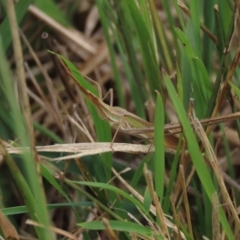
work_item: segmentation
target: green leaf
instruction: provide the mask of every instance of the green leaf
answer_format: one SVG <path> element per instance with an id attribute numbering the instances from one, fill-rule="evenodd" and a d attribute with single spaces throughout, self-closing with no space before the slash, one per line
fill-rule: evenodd
<path id="1" fill-rule="evenodd" d="M 49 210 L 56 209 L 64 207 L 92 207 L 94 206 L 92 202 L 88 201 L 89 202 L 85 201 L 86 202 L 66 202 L 60 203 L 48 204 L 46 205 L 48 209 Z M 18 206 L 16 207 L 12 207 L 2 208 L 1 210 L 4 215 L 8 216 L 15 215 L 19 214 L 28 213 L 28 210 L 26 206 Z"/>
<path id="2" fill-rule="evenodd" d="M 156 236 L 160 237 L 160 234 L 155 233 L 154 231 L 149 228 L 146 227 L 138 224 L 136 223 L 119 221 L 115 220 L 110 220 L 109 223 L 111 229 L 118 231 L 124 231 L 126 232 L 139 234 L 143 236 L 149 237 L 152 236 Z M 95 221 L 91 222 L 87 222 L 81 223 L 76 224 L 83 228 L 94 230 L 104 230 L 105 228 L 105 227 L 101 221 Z"/>

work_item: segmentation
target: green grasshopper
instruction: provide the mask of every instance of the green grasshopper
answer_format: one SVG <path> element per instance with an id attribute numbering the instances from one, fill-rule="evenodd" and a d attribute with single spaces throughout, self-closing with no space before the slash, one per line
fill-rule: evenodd
<path id="1" fill-rule="evenodd" d="M 116 134 L 118 131 L 127 132 L 133 128 L 136 129 L 147 129 L 153 128 L 153 124 L 129 112 L 122 108 L 114 106 L 111 106 L 105 103 L 91 92 L 84 88 L 81 84 L 75 77 L 60 56 L 56 55 L 64 71 L 70 78 L 74 80 L 80 90 L 85 96 L 95 107 L 98 113 L 101 118 L 109 123 L 113 128 L 117 129 Z M 164 144 L 166 151 L 171 152 L 175 152 L 177 147 L 178 142 L 178 138 L 173 135 L 166 135 L 165 138 Z M 145 139 L 152 142 L 154 136 L 154 132 L 142 131 L 142 132 L 131 134 L 137 137 Z M 112 138 L 114 139 L 116 135 Z"/>

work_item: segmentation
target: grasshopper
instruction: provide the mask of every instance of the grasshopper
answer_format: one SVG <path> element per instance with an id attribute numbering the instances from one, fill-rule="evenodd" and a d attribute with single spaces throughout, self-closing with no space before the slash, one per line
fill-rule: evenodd
<path id="1" fill-rule="evenodd" d="M 85 96 L 95 107 L 98 113 L 101 118 L 109 123 L 113 128 L 117 129 L 116 134 L 118 131 L 127 132 L 133 128 L 136 129 L 150 129 L 154 127 L 153 124 L 122 108 L 114 106 L 111 106 L 105 103 L 91 92 L 84 88 L 78 80 L 74 76 L 69 68 L 65 63 L 60 56 L 56 55 L 64 71 L 77 85 L 80 90 Z M 175 152 L 177 147 L 178 142 L 178 138 L 173 135 L 166 135 L 165 138 L 164 144 L 166 151 L 171 152 Z M 138 133 L 134 133 L 131 135 L 145 139 L 153 143 L 154 134 L 153 132 L 143 131 Z M 116 133 L 113 138 L 114 140 Z"/>

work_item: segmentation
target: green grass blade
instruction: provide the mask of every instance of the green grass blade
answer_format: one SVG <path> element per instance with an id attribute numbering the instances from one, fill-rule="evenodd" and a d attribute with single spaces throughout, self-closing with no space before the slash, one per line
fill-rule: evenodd
<path id="1" fill-rule="evenodd" d="M 181 134 L 180 139 L 178 145 L 178 147 L 171 166 L 171 170 L 170 174 L 169 181 L 166 192 L 163 204 L 163 210 L 165 214 L 168 214 L 169 212 L 171 202 L 170 199 L 171 194 L 173 190 L 175 181 L 177 177 L 177 171 L 180 155 L 182 143 L 182 136 Z"/>
<path id="2" fill-rule="evenodd" d="M 203 47 L 202 45 L 203 53 L 203 63 L 209 73 L 212 69 L 213 65 L 212 57 L 213 47 L 213 43 L 211 39 L 205 34 L 203 36 Z M 215 0 L 207 0 L 209 1 L 204 1 L 203 6 L 204 4 L 203 9 L 204 25 L 211 31 L 215 30 L 214 29 L 214 25 L 215 21 L 213 11 L 214 11 L 213 9 L 215 2 Z"/>
<path id="3" fill-rule="evenodd" d="M 166 36 L 166 32 L 164 31 L 164 27 L 162 23 L 159 18 L 158 11 L 155 5 L 153 0 L 148 0 L 148 4 L 149 3 L 146 7 L 146 9 L 150 8 L 150 10 L 148 10 L 148 17 L 151 24 L 148 29 L 152 29 L 152 38 L 155 44 L 156 53 L 159 48 L 159 53 L 157 57 L 158 58 L 160 58 L 163 63 L 162 63 L 165 69 L 166 68 L 169 73 L 173 73 L 173 61 L 172 63 L 173 57 L 172 58 L 173 52 L 170 46 Z"/>
<path id="4" fill-rule="evenodd" d="M 63 207 L 90 207 L 94 206 L 92 202 L 86 201 L 84 202 L 67 202 L 61 203 L 47 204 L 47 208 L 51 210 Z M 25 213 L 28 213 L 28 210 L 26 206 L 16 206 L 18 207 L 14 207 L 2 208 L 1 210 L 4 215 L 8 216 Z"/>
<path id="5" fill-rule="evenodd" d="M 45 196 L 43 190 L 41 179 L 37 170 L 35 159 L 32 153 L 24 152 L 21 156 L 22 161 L 20 163 L 24 170 L 25 176 L 23 177 L 17 166 L 16 167 L 10 155 L 6 157 L 9 163 L 8 166 L 12 174 L 22 193 L 30 215 L 32 219 L 46 226 L 51 226 L 50 217 L 47 210 L 46 205 L 46 201 Z M 22 146 L 30 146 L 28 136 L 23 129 L 24 123 L 23 117 L 20 111 L 11 80 L 12 79 L 6 62 L 3 50 L 2 42 L 0 36 L 0 57 L 1 61 L 0 68 L 0 86 L 1 90 L 4 94 L 4 98 L 8 107 L 9 115 L 15 137 L 20 138 L 19 140 Z M 40 239 L 55 239 L 54 235 L 49 229 L 41 228 L 36 227 L 36 231 Z"/>
<path id="6" fill-rule="evenodd" d="M 184 103 L 183 87 L 182 76 L 180 72 L 179 65 L 176 60 L 176 65 L 177 81 L 177 90 L 179 97 L 180 98 L 182 103 Z"/>
<path id="7" fill-rule="evenodd" d="M 229 26 L 232 16 L 232 11 L 228 3 L 228 1 L 223 1 L 219 0 L 218 2 L 220 18 L 221 23 L 223 31 L 224 37 L 224 41 L 226 40 L 226 36 L 227 36 L 229 30 Z"/>
<path id="8" fill-rule="evenodd" d="M 132 177 L 130 185 L 134 188 L 138 185 L 137 184 L 143 175 L 143 170 L 144 164 L 146 164 L 149 159 L 149 156 L 146 156 L 146 158 L 145 156 L 139 165 L 137 169 L 134 173 L 133 177 Z"/>
<path id="9" fill-rule="evenodd" d="M 43 220 L 40 214 L 39 213 L 39 206 L 36 201 L 36 200 L 23 176 L 14 161 L 11 155 L 7 154 L 6 156 L 5 154 L 5 160 L 12 175 L 19 189 L 21 189 L 21 193 L 24 201 L 27 207 L 28 213 L 33 221 L 35 221 L 44 224 Z M 47 237 L 48 238 L 55 239 L 53 233 L 49 232 L 43 228 L 35 227 L 36 232 L 39 238 Z M 50 226 L 48 225 L 46 225 L 46 226 Z"/>
<path id="10" fill-rule="evenodd" d="M 207 109 L 207 104 L 209 97 L 211 88 L 210 81 L 208 74 L 204 66 L 201 61 L 196 55 L 188 39 L 184 33 L 179 29 L 176 29 L 176 33 L 184 48 L 185 53 L 187 57 L 189 65 L 191 66 L 191 70 L 193 78 L 192 81 L 188 79 L 189 83 L 193 85 L 193 91 L 194 103 L 196 111 L 198 117 L 203 118 Z M 185 95 L 185 91 L 190 91 L 183 86 L 184 92 Z"/>
<path id="11" fill-rule="evenodd" d="M 118 231 L 122 231 L 131 233 L 135 233 L 146 237 L 152 237 L 150 236 L 160 237 L 160 234 L 153 233 L 155 232 L 149 228 L 146 227 L 138 224 L 137 223 L 120 221 L 115 220 L 111 220 L 109 221 L 108 221 L 111 228 L 112 229 Z M 104 226 L 103 222 L 99 221 L 92 221 L 94 222 L 90 222 L 78 223 L 77 225 L 83 228 L 94 230 L 105 230 L 105 226 Z M 160 239 L 164 239 L 163 237 L 161 238 L 157 238 Z"/>
<path id="12" fill-rule="evenodd" d="M 53 178 L 55 172 L 50 172 L 51 170 L 54 171 L 57 169 L 51 169 L 50 165 L 47 165 L 41 164 L 41 172 L 43 176 L 57 191 L 67 200 L 71 207 L 74 213 L 77 220 L 80 221 L 81 218 L 80 217 L 76 209 L 72 204 L 72 202 L 68 196 L 64 191 L 60 185 L 59 184 L 54 177 Z"/>
<path id="13" fill-rule="evenodd" d="M 193 74 L 192 73 L 190 64 L 187 57 L 185 53 L 184 52 L 181 56 L 180 72 L 181 72 L 182 93 L 183 99 L 184 108 L 187 110 L 189 106 L 189 102 L 192 92 L 192 88 L 191 79 L 193 78 Z"/>
<path id="14" fill-rule="evenodd" d="M 191 28 L 192 36 L 192 42 L 191 42 L 195 53 L 198 58 L 202 59 L 201 43 L 200 28 L 200 5 L 198 0 L 194 0 L 196 1 L 190 1 L 190 6 L 191 18 L 191 22 L 192 30 Z M 190 36 L 189 39 L 191 40 Z"/>
<path id="15" fill-rule="evenodd" d="M 180 21 L 181 29 L 183 29 L 185 33 L 185 28 L 186 28 L 185 25 L 182 15 L 181 11 L 178 5 L 178 1 L 177 0 L 173 0 L 173 2 L 175 9 L 176 10 L 179 21 Z"/>
<path id="16" fill-rule="evenodd" d="M 138 38 L 139 41 L 144 68 L 151 92 L 152 97 L 155 98 L 155 90 L 157 90 L 161 92 L 160 90 L 162 76 L 161 75 L 156 57 L 156 51 L 154 47 L 154 42 L 150 33 L 147 28 L 147 26 L 135 2 L 136 1 L 128 1 L 124 0 L 124 2 L 128 7 L 134 23 Z"/>
<path id="17" fill-rule="evenodd" d="M 217 39 L 218 39 L 217 43 L 217 47 L 220 58 L 221 57 L 223 56 L 224 44 L 225 41 L 224 36 L 222 25 L 221 19 L 220 18 L 220 14 L 218 10 L 216 8 L 214 12 L 215 16 L 216 30 Z"/>
<path id="18" fill-rule="evenodd" d="M 144 193 L 144 196 L 143 205 L 147 212 L 149 212 L 152 202 L 152 198 L 150 192 L 149 193 L 149 189 L 147 186 Z"/>
<path id="19" fill-rule="evenodd" d="M 154 139 L 155 148 L 154 167 L 154 174 L 155 190 L 162 203 L 163 200 L 164 185 L 165 167 L 165 160 L 164 155 L 165 157 L 164 140 L 164 107 L 162 99 L 159 93 L 158 92 L 156 102 L 155 119 L 154 128 L 155 126 Z"/>
<path id="20" fill-rule="evenodd" d="M 203 199 L 204 213 L 203 219 L 204 221 L 204 225 L 201 226 L 204 228 L 205 235 L 210 239 L 212 239 L 212 204 L 203 186 L 202 190 L 203 194 L 202 194 Z"/>
<path id="21" fill-rule="evenodd" d="M 10 30 L 9 21 L 7 17 L 6 17 L 0 26 L 0 34 L 2 38 L 2 43 L 4 51 L 6 51 L 10 45 L 12 40 L 11 32 Z M 18 24 L 20 24 L 28 10 L 29 5 L 34 1 L 32 0 L 21 0 L 16 3 L 15 8 L 16 16 Z"/>
<path id="22" fill-rule="evenodd" d="M 216 104 L 218 93 L 220 89 L 221 83 L 221 79 L 225 76 L 227 71 L 227 67 L 226 60 L 227 60 L 226 55 L 223 55 L 222 59 L 221 60 L 220 67 L 217 74 L 216 79 L 216 80 L 212 89 L 211 95 L 209 100 L 207 110 L 204 117 L 207 118 L 211 116 L 214 109 L 215 104 Z"/>
<path id="23" fill-rule="evenodd" d="M 111 63 L 114 75 L 114 78 L 116 82 L 116 86 L 119 100 L 119 104 L 121 107 L 125 107 L 126 105 L 125 99 L 123 95 L 123 91 L 122 86 L 119 69 L 118 69 L 117 65 L 114 51 L 112 42 L 109 34 L 108 27 L 109 20 L 105 14 L 104 15 L 104 11 L 103 4 L 100 2 L 102 1 L 95 1 L 98 8 L 99 13 L 102 24 L 103 29 L 105 37 L 105 39 L 107 43 L 111 60 Z"/>
<path id="24" fill-rule="evenodd" d="M 145 214 L 151 219 L 150 215 L 148 215 L 146 210 L 141 202 L 140 202 L 136 199 L 132 197 L 133 196 L 120 189 L 116 187 L 109 184 L 102 183 L 96 182 L 89 182 L 73 181 L 69 181 L 73 184 L 81 185 L 86 186 L 92 187 L 106 189 L 104 190 L 109 190 L 124 197 L 124 198 L 128 200 L 136 206 Z"/>
<path id="25" fill-rule="evenodd" d="M 42 125 L 36 122 L 33 122 L 34 129 L 39 131 L 40 132 L 44 135 L 48 137 L 50 139 L 55 143 L 59 143 L 60 144 L 65 142 L 56 134 L 52 131 L 48 129 Z"/>
<path id="26" fill-rule="evenodd" d="M 196 217 L 197 217 L 197 221 L 198 227 L 199 225 L 201 229 L 204 229 L 201 231 L 204 231 L 205 227 L 205 215 L 207 215 L 204 211 L 204 207 L 202 203 L 203 201 L 202 195 L 199 191 L 198 185 L 199 185 L 198 179 L 194 178 L 192 184 L 194 189 L 194 193 L 196 197 L 196 206 L 198 211 L 196 212 L 198 213 Z M 206 195 L 206 192 L 205 193 Z"/>
<path id="27" fill-rule="evenodd" d="M 115 24 L 118 29 L 117 33 L 112 27 L 111 29 L 115 37 L 118 48 L 123 62 L 131 92 L 132 97 L 136 107 L 136 111 L 138 116 L 145 118 L 144 105 L 143 103 L 145 102 L 147 98 L 144 83 L 144 77 L 141 70 L 140 66 L 139 66 L 136 54 L 136 46 L 134 46 L 134 42 L 135 36 L 133 30 L 132 32 L 132 27 L 133 23 L 130 14 L 128 10 L 122 1 L 115 1 L 117 14 L 120 16 L 116 21 Z M 138 88 L 138 91 L 135 90 Z"/>

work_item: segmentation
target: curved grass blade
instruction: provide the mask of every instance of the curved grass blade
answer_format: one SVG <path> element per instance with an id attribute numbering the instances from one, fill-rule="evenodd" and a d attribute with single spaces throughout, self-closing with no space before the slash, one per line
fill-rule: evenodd
<path id="1" fill-rule="evenodd" d="M 109 224 L 112 230 L 127 232 L 131 233 L 135 233 L 141 235 L 145 237 L 159 237 L 156 239 L 165 239 L 162 237 L 163 238 L 158 238 L 161 237 L 160 233 L 158 233 L 158 234 L 149 228 L 146 227 L 138 224 L 137 223 L 121 221 L 113 220 L 108 220 Z M 90 222 L 78 223 L 77 225 L 83 228 L 89 229 L 92 230 L 104 230 L 106 229 L 102 221 L 92 221 L 94 222 Z"/>

